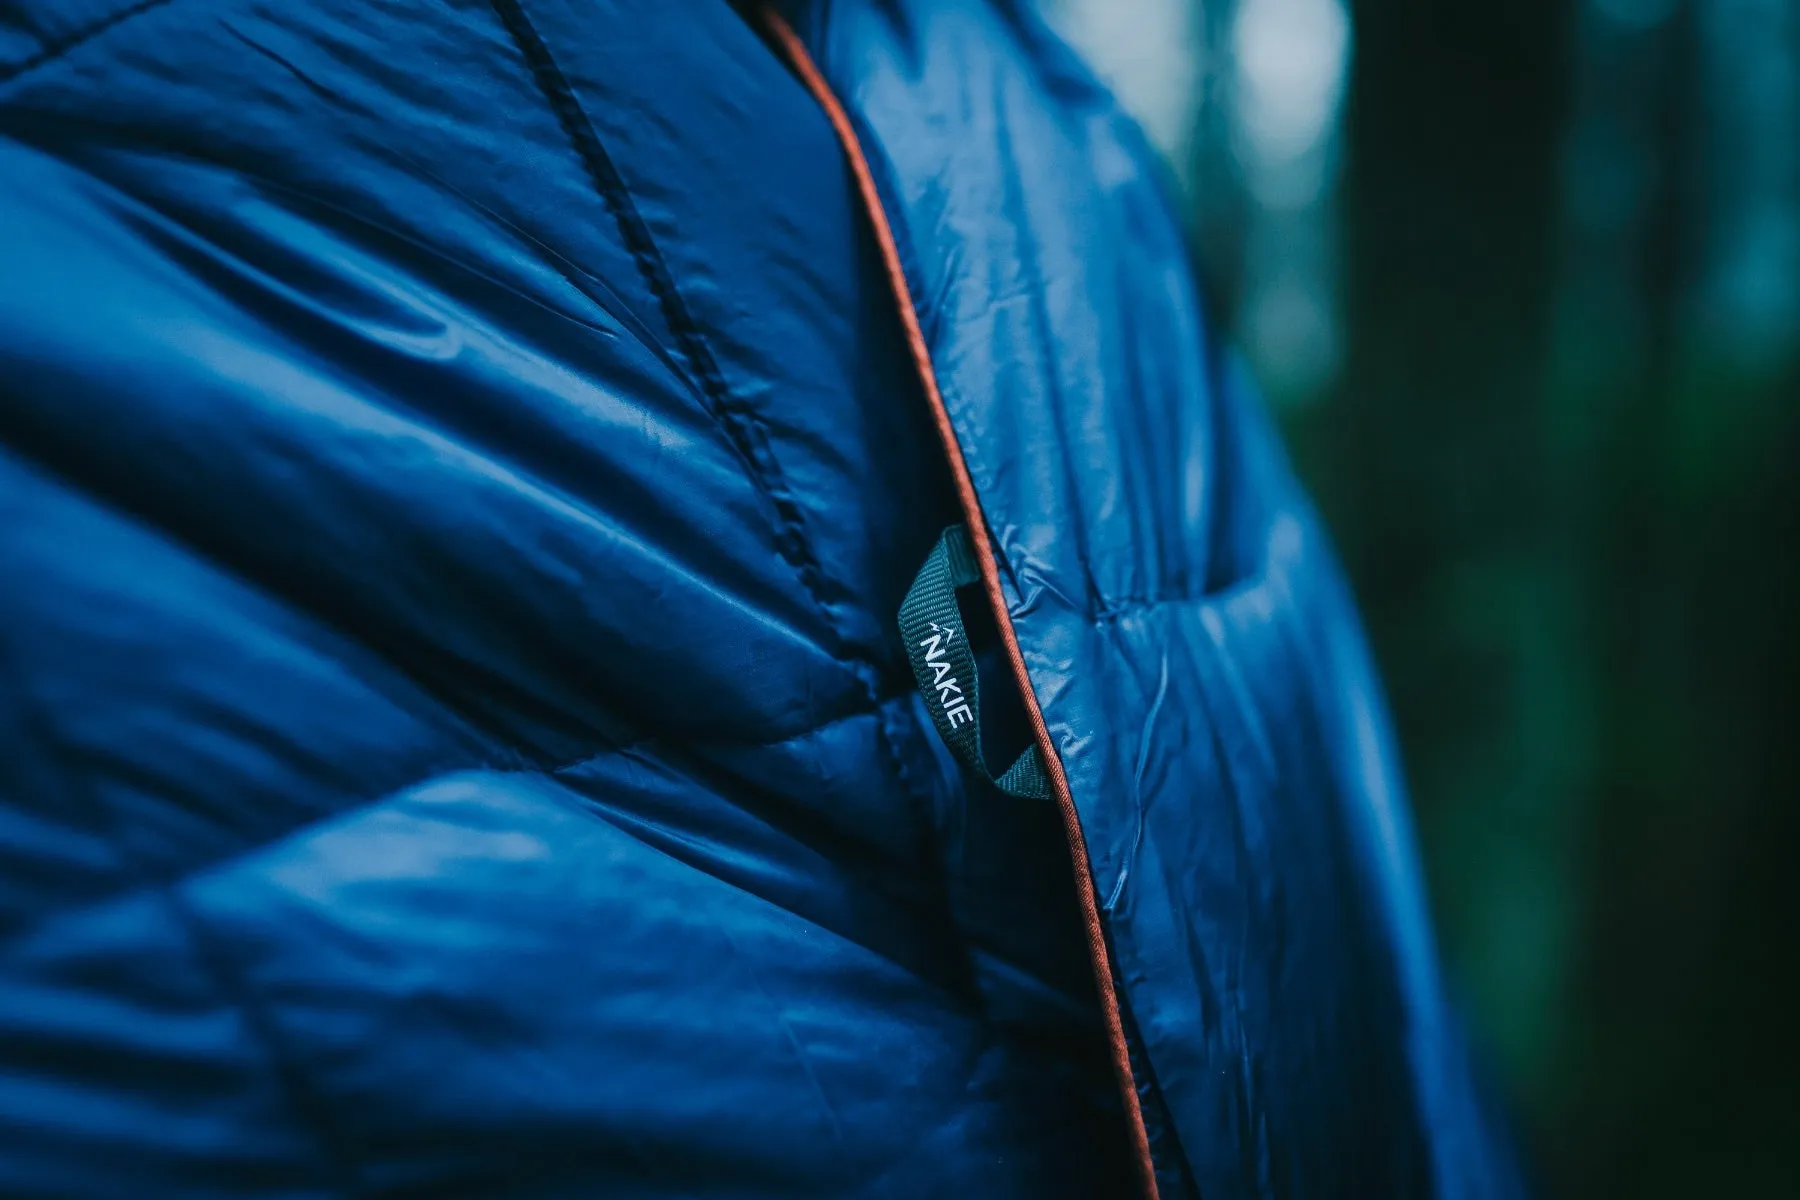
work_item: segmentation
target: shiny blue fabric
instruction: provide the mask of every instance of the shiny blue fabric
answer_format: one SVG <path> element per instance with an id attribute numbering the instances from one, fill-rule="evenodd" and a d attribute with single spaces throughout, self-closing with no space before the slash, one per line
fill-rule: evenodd
<path id="1" fill-rule="evenodd" d="M 1138 1194 L 1059 815 L 964 778 L 932 731 L 892 623 L 909 578 L 958 507 L 871 233 L 830 126 L 779 58 L 732 6 L 564 0 L 6 0 L 0 3 L 0 1194 L 25 1196 L 1084 1197 Z M 1336 569 L 1242 376 L 1209 338 L 1174 221 L 1134 131 L 1035 22 L 1014 8 L 930 0 L 785 5 L 852 115 L 878 176 L 955 426 L 1001 559 L 1008 608 L 1077 804 L 1101 900 L 1162 1196 L 1508 1195 L 1516 1185 L 1445 1009 L 1379 690 Z"/>

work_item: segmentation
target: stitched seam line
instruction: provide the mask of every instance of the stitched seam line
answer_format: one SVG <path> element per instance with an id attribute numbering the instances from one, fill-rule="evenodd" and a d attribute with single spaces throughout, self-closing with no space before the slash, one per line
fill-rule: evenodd
<path id="1" fill-rule="evenodd" d="M 328 813 L 299 822 L 252 845 L 240 847 L 217 858 L 181 866 L 172 875 L 156 876 L 139 866 L 125 873 L 132 877 L 132 884 L 119 890 L 83 898 L 0 931 L 0 956 L 48 925 L 82 911 L 99 908 L 151 888 L 176 888 L 190 879 L 303 834 L 312 827 L 342 820 L 437 778 L 462 773 L 488 773 L 512 776 L 531 775 L 553 778 L 573 772 L 612 756 L 638 752 L 659 745 L 684 745 L 695 748 L 770 749 L 806 739 L 839 724 L 872 716 L 878 723 L 878 734 L 887 739 L 888 709 L 908 702 L 910 691 L 882 696 L 873 706 L 825 719 L 802 730 L 761 741 L 734 741 L 729 739 L 645 737 L 598 750 L 561 765 L 510 761 L 445 761 L 425 775 L 391 786 L 374 796 L 352 801 Z M 117 823 L 110 811 L 95 803 L 94 810 L 104 818 L 109 840 L 117 835 Z M 0 669 L 6 666 L 5 658 L 0 658 Z"/>
<path id="2" fill-rule="evenodd" d="M 549 769 L 540 758 L 529 754 L 500 728 L 483 719 L 451 691 L 419 671 L 420 656 L 396 654 L 383 629 L 358 628 L 351 614 L 309 600 L 256 565 L 234 560 L 225 547 L 192 536 L 181 522 L 145 515 L 134 506 L 133 498 L 68 472 L 60 459 L 30 451 L 2 436 L 10 431 L 0 428 L 0 466 L 9 453 L 33 471 L 139 533 L 146 533 L 229 581 L 301 620 L 307 632 L 343 641 L 399 677 L 438 707 L 454 722 L 459 733 L 507 751 L 518 763 Z M 599 753 L 617 748 L 617 742 L 599 747 Z M 394 699 L 387 690 L 379 694 Z"/>
<path id="3" fill-rule="evenodd" d="M 336 1191 L 349 1197 L 362 1193 L 352 1161 L 343 1151 L 342 1140 L 328 1114 L 330 1109 L 299 1065 L 297 1057 L 265 1007 L 242 981 L 223 943 L 177 892 L 175 884 L 165 883 L 157 887 L 172 914 L 183 929 L 202 966 L 227 1001 L 236 1008 L 250 1038 L 260 1046 L 271 1065 L 277 1084 L 287 1097 L 290 1108 L 313 1133 L 327 1160 Z"/>
<path id="4" fill-rule="evenodd" d="M 39 68 L 49 64 L 79 46 L 140 15 L 171 2 L 171 0 L 140 0 L 138 2 L 42 45 L 37 52 L 14 64 L 0 66 L 0 85 L 8 84 Z"/>
<path id="5" fill-rule="evenodd" d="M 228 1005 L 236 1009 L 251 1037 L 260 1045 L 273 1070 L 278 1085 L 296 1122 L 310 1132 L 324 1154 L 333 1187 L 342 1194 L 354 1195 L 355 1170 L 323 1118 L 318 1099 L 302 1077 L 280 1039 L 276 1038 L 259 1010 L 253 1010 L 237 981 L 222 969 L 214 947 L 203 937 L 188 909 L 177 896 L 174 881 L 153 878 L 129 848 L 118 813 L 90 783 L 59 768 L 53 773 L 73 807 L 85 809 L 97 825 L 117 860 L 119 873 L 131 882 L 124 890 L 100 902 L 108 903 L 152 889 L 158 892 L 176 919 L 200 965 Z M 0 664 L 13 679 L 23 711 L 23 720 L 47 748 L 59 745 L 52 724 L 44 719 L 20 673 L 8 658 L 0 658 Z M 0 940 L 1 952 L 44 923 L 37 920 Z"/>
<path id="6" fill-rule="evenodd" d="M 840 657 L 851 658 L 849 643 L 833 618 L 826 596 L 830 585 L 805 536 L 802 513 L 775 460 L 765 430 L 753 410 L 736 403 L 697 323 L 688 311 L 649 230 L 631 200 L 628 189 L 547 46 L 518 0 L 490 0 L 491 5 L 519 50 L 576 155 L 607 208 L 646 286 L 656 299 L 664 319 L 713 408 L 713 415 L 746 465 L 753 482 L 773 507 L 777 523 L 776 548 L 796 572 L 832 637 Z M 856 654 L 857 661 L 867 662 L 867 654 Z"/>

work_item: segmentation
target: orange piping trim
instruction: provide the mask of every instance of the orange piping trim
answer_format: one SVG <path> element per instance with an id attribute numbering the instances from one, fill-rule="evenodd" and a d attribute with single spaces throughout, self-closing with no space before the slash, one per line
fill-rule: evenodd
<path id="1" fill-rule="evenodd" d="M 1147 1133 L 1133 1076 L 1085 839 L 1066 776 L 1037 700 L 1001 588 L 996 561 L 975 490 L 941 392 L 922 327 L 907 284 L 895 239 L 852 122 L 797 35 L 779 14 L 764 6 L 759 10 L 763 23 L 809 92 L 823 108 L 843 148 L 876 237 L 912 355 L 950 465 L 983 580 L 1060 809 L 1073 864 L 1079 902 L 1085 922 L 1088 949 L 1108 1031 L 1115 1075 L 1128 1115 L 1138 1171 L 1146 1200 L 1159 1200 Z"/>

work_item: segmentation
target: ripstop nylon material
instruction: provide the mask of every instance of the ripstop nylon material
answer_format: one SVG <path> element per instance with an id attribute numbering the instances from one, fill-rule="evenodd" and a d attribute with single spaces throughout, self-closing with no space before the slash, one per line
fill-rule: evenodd
<path id="1" fill-rule="evenodd" d="M 959 588 L 981 584 L 981 576 L 966 527 L 959 524 L 946 529 L 923 564 L 900 609 L 898 619 L 910 663 L 939 733 L 964 765 L 1005 793 L 1028 798 L 1049 798 L 1050 785 L 1035 746 L 1028 746 L 1008 769 L 996 778 L 988 766 L 981 744 L 977 671 L 956 593 Z"/>
<path id="2" fill-rule="evenodd" d="M 971 542 L 987 556 L 980 561 L 983 583 L 1029 719 L 1036 735 L 1040 767 L 1048 777 L 1049 793 L 1062 818 L 1096 989 L 1101 1002 L 1119 1097 L 1128 1122 L 1141 1195 L 1147 1200 L 1158 1200 L 1160 1190 L 1113 975 L 1113 965 L 1079 814 L 1033 687 L 1006 605 L 983 527 L 972 525 Z M 853 122 L 796 32 L 767 2 L 754 9 L 764 30 L 823 110 L 839 140 L 881 254 L 922 387 L 938 430 L 966 520 L 981 521 L 980 503 L 938 383 L 924 331 L 907 282 L 897 242 Z"/>

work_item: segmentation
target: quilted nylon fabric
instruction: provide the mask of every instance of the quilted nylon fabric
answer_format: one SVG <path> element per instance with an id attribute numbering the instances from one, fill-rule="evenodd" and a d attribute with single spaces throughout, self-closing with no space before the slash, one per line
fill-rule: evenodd
<path id="1" fill-rule="evenodd" d="M 15 0 L 0 4 L 0 1193 L 19 1196 L 1124 1197 L 1139 1190 L 1064 834 L 1053 808 L 972 782 L 935 736 L 892 622 L 913 573 L 959 508 L 878 249 L 831 126 L 779 56 L 731 6 L 570 0 Z M 783 6 L 858 124 L 1001 565 L 1008 613 L 1083 823 L 1162 1195 L 1506 1195 L 1514 1183 L 1445 1012 L 1381 702 L 1331 557 L 1244 385 L 1207 338 L 1178 235 L 1135 134 L 1060 49 L 1008 5 L 843 0 Z"/>

